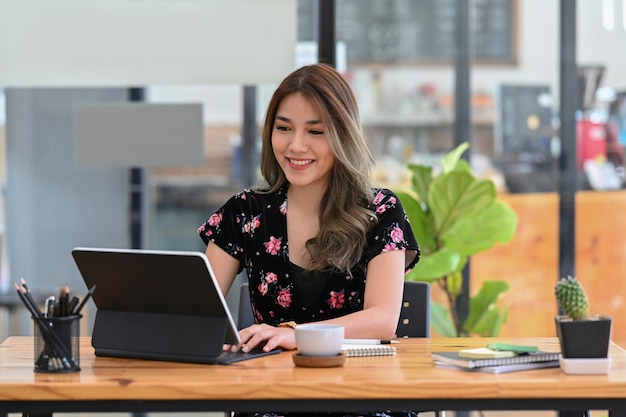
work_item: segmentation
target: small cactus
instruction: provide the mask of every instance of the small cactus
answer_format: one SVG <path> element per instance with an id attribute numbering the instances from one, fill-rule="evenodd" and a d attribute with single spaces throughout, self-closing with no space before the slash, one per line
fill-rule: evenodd
<path id="1" fill-rule="evenodd" d="M 557 283 L 555 287 L 555 295 L 559 306 L 565 314 L 574 320 L 586 320 L 588 317 L 588 299 L 584 290 L 579 281 L 569 276 L 566 278 L 561 278 Z"/>

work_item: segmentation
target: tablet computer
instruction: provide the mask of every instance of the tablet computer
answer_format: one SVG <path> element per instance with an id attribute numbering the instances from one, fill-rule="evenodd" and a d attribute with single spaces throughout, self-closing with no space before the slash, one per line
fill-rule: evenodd
<path id="1" fill-rule="evenodd" d="M 87 287 L 97 286 L 92 296 L 97 309 L 91 341 L 97 355 L 204 363 L 219 363 L 218 357 L 222 354 L 223 344 L 238 344 L 240 340 L 237 329 L 205 253 L 149 250 L 76 247 L 72 251 L 72 256 Z"/>

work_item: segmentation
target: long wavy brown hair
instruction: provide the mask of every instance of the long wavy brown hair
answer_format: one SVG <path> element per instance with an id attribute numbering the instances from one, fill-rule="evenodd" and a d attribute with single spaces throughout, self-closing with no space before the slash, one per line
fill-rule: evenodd
<path id="1" fill-rule="evenodd" d="M 282 99 L 297 92 L 308 98 L 319 114 L 325 127 L 325 132 L 336 161 L 331 173 L 328 189 L 321 203 L 319 222 L 319 234 L 305 243 L 310 256 L 309 270 L 322 270 L 337 269 L 348 272 L 359 260 L 366 244 L 366 233 L 376 220 L 376 216 L 367 208 L 373 197 L 371 178 L 372 155 L 362 131 L 357 103 L 353 91 L 342 75 L 329 65 L 323 64 L 316 64 L 299 68 L 284 79 L 274 93 L 268 105 L 262 134 L 261 173 L 270 186 L 268 192 L 275 191 L 284 185 L 287 180 L 274 155 L 271 140 L 277 110 Z"/>

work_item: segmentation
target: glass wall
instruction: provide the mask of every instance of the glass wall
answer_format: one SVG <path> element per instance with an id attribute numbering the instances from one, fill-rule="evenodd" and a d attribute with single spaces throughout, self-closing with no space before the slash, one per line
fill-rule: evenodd
<path id="1" fill-rule="evenodd" d="M 241 171 L 242 118 L 243 106 L 242 94 L 244 87 L 240 85 L 181 86 L 161 86 L 149 88 L 147 99 L 151 102 L 202 102 L 205 131 L 205 153 L 206 165 L 202 167 L 161 168 L 152 170 L 149 176 L 151 219 L 150 230 L 150 246 L 158 249 L 203 250 L 203 245 L 195 231 L 213 211 L 223 204 L 228 197 L 242 187 L 239 175 Z"/>
<path id="2" fill-rule="evenodd" d="M 560 85 L 560 2 L 540 0 L 476 0 L 471 2 L 470 77 L 471 127 L 464 138 L 471 143 L 471 164 L 477 175 L 494 180 L 500 194 L 519 214 L 517 237 L 509 244 L 472 258 L 472 285 L 487 279 L 505 279 L 513 287 L 503 300 L 511 309 L 503 335 L 553 335 L 551 319 L 555 309 L 551 289 L 559 273 L 559 214 L 558 173 L 561 154 L 573 151 L 562 146 L 558 136 Z M 352 86 L 359 101 L 364 127 L 376 158 L 375 180 L 379 185 L 397 189 L 408 182 L 407 162 L 438 164 L 441 155 L 454 147 L 455 106 L 454 23 L 457 2 L 450 0 L 365 0 L 336 0 L 337 66 Z M 590 287 L 595 306 L 604 306 L 615 316 L 623 316 L 626 266 L 626 245 L 620 233 L 626 201 L 622 193 L 623 147 L 626 141 L 626 58 L 621 52 L 626 40 L 626 6 L 622 0 L 577 0 L 577 56 L 580 90 L 577 101 L 577 166 L 580 193 L 576 197 L 576 269 L 580 279 Z M 205 250 L 195 229 L 234 193 L 252 184 L 242 177 L 243 151 L 244 85 L 145 86 L 147 102 L 203 102 L 204 111 L 205 166 L 192 168 L 187 167 L 152 169 L 146 173 L 149 205 L 147 248 L 181 250 Z M 293 68 L 316 59 L 317 1 L 299 0 L 297 57 Z M 256 85 L 255 114 L 258 129 L 274 85 Z M 258 138 L 249 141 L 252 152 L 258 153 Z M 626 340 L 626 335 L 616 326 L 616 340 Z M 4 272 L 2 283 L 8 283 Z"/>
<path id="3" fill-rule="evenodd" d="M 558 184 L 559 159 L 564 151 L 559 136 L 560 64 L 560 2 L 539 0 L 483 0 L 471 2 L 470 21 L 470 83 L 471 127 L 464 139 L 471 143 L 471 164 L 477 176 L 492 179 L 501 195 L 519 214 L 519 227 L 514 241 L 473 258 L 471 275 L 474 289 L 485 279 L 506 279 L 513 287 L 503 301 L 510 306 L 509 321 L 502 334 L 531 335 L 554 335 L 551 319 L 555 309 L 551 289 L 559 273 L 559 207 Z M 337 66 L 352 86 L 358 98 L 365 130 L 376 158 L 375 180 L 380 185 L 398 189 L 408 184 L 407 162 L 437 165 L 442 155 L 454 147 L 455 97 L 454 39 L 456 2 L 421 0 L 367 0 L 336 0 Z M 203 101 L 205 110 L 206 166 L 200 169 L 153 170 L 150 174 L 152 216 L 150 247 L 173 249 L 204 249 L 194 229 L 233 193 L 248 185 L 240 180 L 243 109 L 243 85 L 185 87 L 149 87 L 149 101 Z M 578 0 L 577 5 L 577 63 L 580 68 L 581 95 L 577 108 L 577 159 L 579 190 L 608 198 L 622 195 L 603 192 L 623 188 L 622 178 L 626 99 L 626 58 L 617 53 L 626 41 L 626 4 L 617 0 Z M 317 3 L 312 0 L 299 0 L 297 61 L 295 67 L 316 59 Z M 615 228 L 615 214 L 597 218 L 595 229 L 579 218 L 577 257 L 577 270 L 594 277 L 604 266 L 589 266 L 588 258 L 597 252 L 580 245 Z M 257 122 L 260 127 L 266 104 L 274 86 L 257 85 Z M 597 297 L 617 309 L 623 308 L 622 301 L 597 292 Z M 579 213 L 590 209 L 586 201 L 579 204 Z M 626 258 L 621 248 L 613 257 Z"/>

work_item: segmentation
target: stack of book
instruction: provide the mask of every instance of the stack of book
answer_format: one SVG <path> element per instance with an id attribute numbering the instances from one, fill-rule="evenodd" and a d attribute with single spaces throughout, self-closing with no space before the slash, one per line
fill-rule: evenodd
<path id="1" fill-rule="evenodd" d="M 539 350 L 535 347 L 527 346 L 519 346 L 507 345 L 503 346 L 500 344 L 483 348 L 465 349 L 453 352 L 432 352 L 432 358 L 435 366 L 439 367 L 469 371 L 494 373 L 495 374 L 507 372 L 554 367 L 559 367 L 559 352 L 548 352 Z"/>

